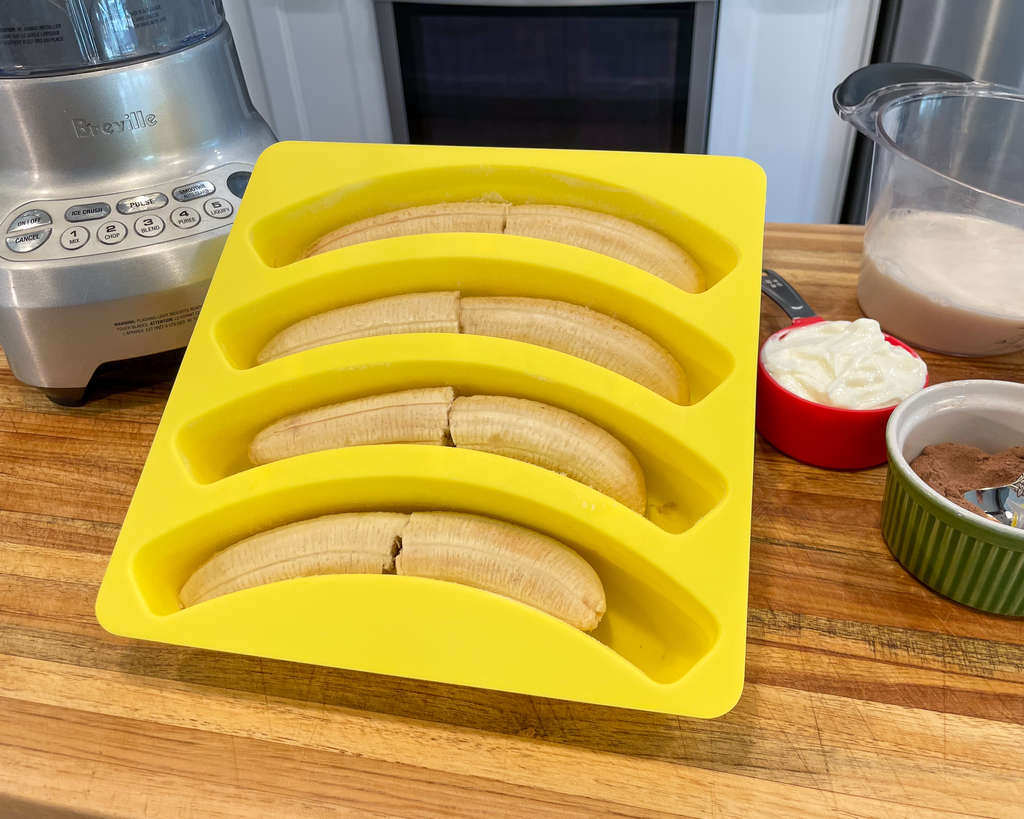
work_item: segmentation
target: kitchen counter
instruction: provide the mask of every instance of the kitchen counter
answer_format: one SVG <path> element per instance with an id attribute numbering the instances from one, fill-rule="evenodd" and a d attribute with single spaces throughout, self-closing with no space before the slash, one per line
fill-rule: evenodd
<path id="1" fill-rule="evenodd" d="M 14 380 L 0 354 L 0 816 L 71 815 L 57 809 L 112 815 L 181 816 L 257 815 L 318 816 L 343 809 L 392 815 L 573 814 L 776 816 L 835 814 L 882 817 L 967 814 L 1019 817 L 1024 795 L 1024 622 L 975 612 L 930 593 L 893 561 L 878 531 L 885 469 L 836 474 L 796 464 L 757 440 L 746 688 L 735 710 L 715 721 L 693 720 L 124 640 L 106 634 L 93 618 L 94 597 L 170 387 L 165 380 L 121 392 L 117 373 L 103 380 L 100 399 L 80 409 L 62 409 Z M 862 233 L 860 228 L 773 225 L 767 230 L 765 263 L 789 278 L 825 317 L 858 316 L 854 290 Z M 1024 354 L 982 361 L 927 356 L 933 383 L 971 376 L 1024 381 Z M 764 301 L 763 336 L 788 323 L 774 306 Z"/>

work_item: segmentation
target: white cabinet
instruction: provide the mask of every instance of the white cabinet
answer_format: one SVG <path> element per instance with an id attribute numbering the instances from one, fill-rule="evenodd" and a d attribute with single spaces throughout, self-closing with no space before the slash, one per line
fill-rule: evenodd
<path id="1" fill-rule="evenodd" d="M 709 153 L 745 156 L 758 162 L 767 173 L 767 217 L 769 221 L 834 222 L 839 218 L 855 131 L 835 114 L 831 100 L 832 91 L 850 72 L 869 62 L 880 0 L 721 0 L 709 133 Z"/>
<path id="2" fill-rule="evenodd" d="M 224 0 L 225 12 L 234 35 L 243 70 L 253 101 L 281 139 L 379 142 L 392 140 L 373 0 Z"/>

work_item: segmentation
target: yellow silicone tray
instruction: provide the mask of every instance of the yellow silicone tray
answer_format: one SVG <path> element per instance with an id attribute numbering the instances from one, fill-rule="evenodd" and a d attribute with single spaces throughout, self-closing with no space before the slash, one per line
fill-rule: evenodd
<path id="1" fill-rule="evenodd" d="M 753 446 L 755 371 L 765 179 L 760 167 L 738 158 L 630 153 L 281 142 L 263 153 L 226 246 L 100 589 L 96 615 L 109 632 L 142 639 L 587 702 L 704 717 L 718 716 L 734 706 L 743 683 Z M 483 514 L 534 528 L 569 544 L 593 564 L 606 587 L 608 614 L 591 636 L 516 601 L 452 583 L 401 576 L 319 576 L 266 585 L 180 610 L 176 593 L 190 572 L 215 551 L 255 532 L 304 518 L 341 511 L 447 509 Z M 634 451 L 647 475 L 651 507 L 646 519 L 585 485 L 532 465 L 473 450 L 409 445 L 368 446 L 320 452 L 251 468 L 244 453 L 255 430 L 287 413 L 370 394 L 444 383 L 461 392 L 522 396 L 574 411 L 616 435 Z M 309 314 L 392 294 L 445 289 L 472 295 L 519 295 L 566 300 L 613 315 L 656 338 L 679 358 L 691 379 L 691 401 L 677 405 L 621 375 L 563 353 L 514 341 L 459 334 L 396 335 L 345 341 L 255 366 L 256 352 L 277 330 Z M 418 204 L 480 198 L 573 205 L 611 213 L 655 228 L 690 250 L 709 274 L 709 290 L 692 295 L 623 262 L 575 247 L 530 238 L 481 234 L 424 235 L 366 243 L 299 260 L 303 248 L 323 231 L 370 215 Z"/>

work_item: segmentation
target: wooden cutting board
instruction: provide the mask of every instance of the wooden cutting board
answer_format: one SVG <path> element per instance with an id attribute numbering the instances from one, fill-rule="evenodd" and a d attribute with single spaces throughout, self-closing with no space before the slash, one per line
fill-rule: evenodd
<path id="1" fill-rule="evenodd" d="M 170 386 L 158 373 L 133 387 L 122 369 L 100 379 L 99 399 L 80 409 L 62 409 L 14 380 L 0 355 L 0 816 L 95 814 L 135 816 L 321 816 L 343 811 L 397 815 L 715 815 L 1021 816 L 1024 803 L 1024 622 L 978 613 L 931 594 L 894 562 L 877 532 L 885 468 L 856 473 L 826 472 L 794 463 L 760 441 L 757 446 L 746 689 L 737 707 L 723 719 L 706 722 L 121 640 L 102 632 L 91 613 L 95 594 Z M 854 293 L 862 229 L 774 225 L 766 233 L 765 263 L 790 279 L 821 314 L 831 319 L 859 316 Z M 933 382 L 976 376 L 1024 381 L 1024 354 L 989 360 L 962 360 L 926 355 Z M 761 328 L 765 336 L 788 322 L 767 300 Z"/>

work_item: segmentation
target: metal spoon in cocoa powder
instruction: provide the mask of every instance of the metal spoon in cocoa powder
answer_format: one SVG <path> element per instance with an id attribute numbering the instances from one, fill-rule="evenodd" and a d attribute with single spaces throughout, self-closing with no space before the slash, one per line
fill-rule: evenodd
<path id="1" fill-rule="evenodd" d="M 965 500 L 983 509 L 986 513 L 997 521 L 1012 527 L 1024 529 L 1024 473 L 1013 482 L 1003 486 L 984 488 L 966 492 L 964 496 Z"/>

